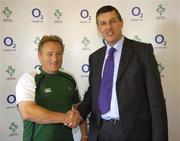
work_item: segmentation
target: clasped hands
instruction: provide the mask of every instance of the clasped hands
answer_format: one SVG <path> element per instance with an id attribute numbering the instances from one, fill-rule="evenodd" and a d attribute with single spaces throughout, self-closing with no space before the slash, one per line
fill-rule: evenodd
<path id="1" fill-rule="evenodd" d="M 79 113 L 80 112 L 75 109 L 73 108 L 66 113 L 64 114 L 66 114 L 64 122 L 64 126 L 65 125 L 70 128 L 76 128 L 82 121 L 83 120 Z"/>

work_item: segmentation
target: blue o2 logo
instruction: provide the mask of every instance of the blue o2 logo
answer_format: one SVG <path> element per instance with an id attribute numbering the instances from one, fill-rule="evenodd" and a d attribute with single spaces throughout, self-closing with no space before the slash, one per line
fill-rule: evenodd
<path id="1" fill-rule="evenodd" d="M 133 7 L 131 11 L 132 15 L 136 17 L 140 16 L 139 17 L 139 18 L 143 18 L 143 13 L 142 13 L 140 8 L 138 7 Z"/>
<path id="2" fill-rule="evenodd" d="M 82 68 L 81 68 L 84 73 L 88 73 L 89 71 L 89 65 L 87 64 L 82 65 Z"/>
<path id="3" fill-rule="evenodd" d="M 37 18 L 40 17 L 41 13 L 41 12 L 38 8 L 34 8 L 32 11 L 32 15 Z"/>
<path id="4" fill-rule="evenodd" d="M 88 10 L 84 9 L 82 10 L 81 10 L 80 14 L 82 18 L 88 18 L 89 17 L 89 13 Z"/>
<path id="5" fill-rule="evenodd" d="M 133 12 L 131 13 L 135 16 L 139 16 L 141 13 L 141 11 L 139 7 L 134 7 L 131 12 Z"/>
<path id="6" fill-rule="evenodd" d="M 35 69 L 39 69 L 41 65 L 37 65 L 33 68 Z"/>
<path id="7" fill-rule="evenodd" d="M 41 13 L 40 9 L 36 8 L 35 7 L 32 11 L 32 13 L 33 17 L 43 19 L 43 15 Z"/>
<path id="8" fill-rule="evenodd" d="M 16 96 L 12 94 L 7 97 L 7 102 L 11 104 L 15 103 L 16 101 Z"/>
<path id="9" fill-rule="evenodd" d="M 162 34 L 158 34 L 157 36 L 156 34 L 155 41 L 157 44 L 161 44 L 166 45 L 166 42 L 164 36 Z"/>
<path id="10" fill-rule="evenodd" d="M 16 44 L 14 44 L 13 38 L 9 37 L 5 37 L 4 40 L 4 45 L 6 46 L 15 48 L 16 46 Z"/>
<path id="11" fill-rule="evenodd" d="M 88 10 L 86 9 L 84 9 L 80 11 L 80 15 L 82 19 L 86 21 L 90 21 L 91 19 L 91 17 Z"/>

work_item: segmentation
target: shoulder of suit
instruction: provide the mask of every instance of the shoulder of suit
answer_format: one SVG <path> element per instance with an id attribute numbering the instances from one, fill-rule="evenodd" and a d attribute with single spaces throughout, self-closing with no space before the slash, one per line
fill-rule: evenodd
<path id="1" fill-rule="evenodd" d="M 90 56 L 94 56 L 93 55 L 101 53 L 106 50 L 106 46 L 104 46 L 96 50 L 91 54 L 90 55 Z"/>
<path id="2" fill-rule="evenodd" d="M 129 45 L 135 48 L 141 48 L 152 47 L 152 44 L 150 43 L 141 42 L 130 39 L 126 38 L 126 42 L 129 42 L 131 44 Z"/>

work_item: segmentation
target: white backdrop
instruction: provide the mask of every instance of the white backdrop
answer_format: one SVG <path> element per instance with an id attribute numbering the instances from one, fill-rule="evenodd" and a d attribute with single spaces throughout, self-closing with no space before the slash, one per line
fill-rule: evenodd
<path id="1" fill-rule="evenodd" d="M 88 86 L 88 55 L 103 45 L 100 37 L 97 33 L 95 21 L 95 14 L 98 8 L 106 4 L 110 4 L 116 7 L 120 12 L 124 20 L 124 35 L 132 39 L 145 42 L 149 42 L 153 44 L 156 57 L 159 64 L 159 69 L 161 76 L 162 83 L 167 106 L 169 131 L 169 141 L 179 141 L 180 137 L 180 112 L 179 107 L 180 95 L 179 91 L 180 77 L 180 39 L 179 41 L 180 33 L 180 2 L 177 0 L 155 0 L 157 1 L 147 0 L 136 1 L 130 0 L 0 0 L 0 45 L 1 49 L 0 54 L 0 133 L 0 141 L 22 141 L 22 120 L 16 108 L 15 99 L 15 88 L 17 81 L 22 74 L 35 68 L 39 63 L 37 57 L 37 45 L 41 37 L 45 34 L 55 34 L 61 36 L 65 45 L 65 49 L 63 67 L 66 70 L 72 72 L 75 76 L 79 87 L 80 93 L 82 97 Z M 79 128 L 73 130 L 75 140 L 79 141 Z"/>

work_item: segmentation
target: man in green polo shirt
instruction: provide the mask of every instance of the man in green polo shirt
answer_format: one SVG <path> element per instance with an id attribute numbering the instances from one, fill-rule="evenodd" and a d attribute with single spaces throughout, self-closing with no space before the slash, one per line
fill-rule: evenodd
<path id="1" fill-rule="evenodd" d="M 81 120 L 81 117 L 75 111 L 71 110 L 73 105 L 78 104 L 80 101 L 77 86 L 75 81 L 72 76 L 67 73 L 58 70 L 62 64 L 62 57 L 64 48 L 63 43 L 60 37 L 53 35 L 48 36 L 44 36 L 41 40 L 38 47 L 38 55 L 41 66 L 39 69 L 32 72 L 23 74 L 18 81 L 16 88 L 16 95 L 18 107 L 24 121 L 23 141 L 73 141 L 72 129 L 64 125 L 71 124 L 76 127 Z M 81 141 L 87 141 L 87 127 L 85 122 L 80 126 L 81 130 Z"/>

